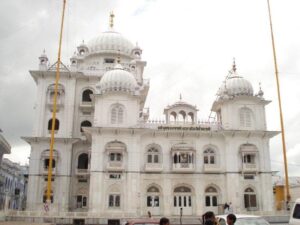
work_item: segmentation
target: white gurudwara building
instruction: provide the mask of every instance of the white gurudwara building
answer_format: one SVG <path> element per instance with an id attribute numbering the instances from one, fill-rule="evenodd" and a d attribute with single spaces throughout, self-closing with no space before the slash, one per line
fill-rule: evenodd
<path id="1" fill-rule="evenodd" d="M 60 65 L 61 69 L 59 82 L 53 165 L 53 176 L 50 211 L 56 212 L 80 212 L 99 217 L 104 224 L 110 219 L 145 217 L 150 213 L 154 216 L 178 217 L 182 211 L 183 216 L 198 217 L 209 210 L 217 213 L 225 202 L 231 202 L 234 212 L 257 211 L 272 211 L 273 203 L 269 141 L 277 132 L 267 131 L 265 111 L 265 107 L 270 101 L 264 99 L 262 90 L 254 94 L 252 84 L 236 72 L 235 64 L 219 90 L 217 99 L 212 103 L 212 110 L 216 115 L 215 121 L 203 123 L 198 120 L 196 106 L 181 100 L 162 109 L 166 121 L 149 121 L 149 109 L 144 108 L 150 85 L 143 75 L 146 63 L 142 56 L 142 49 L 111 28 L 100 34 L 89 42 L 80 44 L 70 60 L 70 66 Z M 56 64 L 50 67 L 45 51 L 39 58 L 39 69 L 29 71 L 37 86 L 37 100 L 35 108 L 35 118 L 32 136 L 23 138 L 31 145 L 27 210 L 32 211 L 43 211 L 46 195 L 50 134 L 51 128 Z M 150 90 L 155 92 L 155 86 Z"/>

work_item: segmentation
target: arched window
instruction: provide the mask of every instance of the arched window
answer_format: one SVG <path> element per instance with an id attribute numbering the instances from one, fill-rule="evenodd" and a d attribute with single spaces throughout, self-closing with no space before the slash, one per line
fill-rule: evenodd
<path id="1" fill-rule="evenodd" d="M 57 131 L 59 130 L 59 120 L 57 119 L 55 119 L 55 126 L 54 130 Z M 48 130 L 51 131 L 52 127 L 52 120 L 51 118 L 48 122 Z"/>
<path id="2" fill-rule="evenodd" d="M 186 116 L 186 112 L 182 110 L 178 113 L 178 117 L 177 121 L 181 122 L 185 122 Z"/>
<path id="3" fill-rule="evenodd" d="M 160 162 L 159 157 L 159 150 L 157 148 L 153 147 L 152 147 L 148 149 L 147 154 L 147 163 L 158 163 Z"/>
<path id="4" fill-rule="evenodd" d="M 122 154 L 120 153 L 113 152 L 109 154 L 109 157 L 110 161 L 122 161 Z"/>
<path id="5" fill-rule="evenodd" d="M 87 153 L 83 153 L 79 155 L 78 160 L 78 167 L 76 168 L 81 169 L 88 169 L 88 155 Z"/>
<path id="6" fill-rule="evenodd" d="M 124 119 L 124 110 L 123 106 L 119 105 L 116 105 L 112 107 L 111 112 L 111 124 L 122 124 Z"/>
<path id="7" fill-rule="evenodd" d="M 194 114 L 191 112 L 189 112 L 187 117 L 187 121 L 190 122 L 192 122 L 193 124 L 194 120 Z"/>
<path id="8" fill-rule="evenodd" d="M 159 189 L 157 187 L 153 186 L 149 188 L 148 187 L 147 194 L 147 207 L 159 207 Z"/>
<path id="9" fill-rule="evenodd" d="M 86 120 L 86 121 L 81 122 L 80 131 L 83 132 L 83 129 L 81 128 L 86 127 L 91 127 L 92 126 L 91 122 Z"/>
<path id="10" fill-rule="evenodd" d="M 82 102 L 91 102 L 92 100 L 90 96 L 92 93 L 93 95 L 93 91 L 89 89 L 85 89 L 87 90 L 83 91 L 82 96 Z"/>
<path id="11" fill-rule="evenodd" d="M 43 203 L 46 203 L 47 199 L 47 189 L 46 189 L 43 194 Z M 50 196 L 51 203 L 53 203 L 53 192 L 51 189 Z"/>
<path id="12" fill-rule="evenodd" d="M 77 195 L 76 198 L 76 207 L 79 208 L 86 208 L 87 206 L 87 197 L 82 195 Z"/>
<path id="13" fill-rule="evenodd" d="M 108 201 L 109 207 L 120 207 L 120 194 L 110 194 L 109 197 L 109 203 Z"/>
<path id="14" fill-rule="evenodd" d="M 247 108 L 248 107 L 244 107 L 240 109 L 240 126 L 246 128 L 250 128 L 252 125 L 252 113 L 251 109 Z"/>
<path id="15" fill-rule="evenodd" d="M 246 188 L 244 192 L 244 205 L 246 209 L 253 210 L 257 209 L 257 205 L 256 194 L 253 189 L 249 187 L 250 188 Z"/>
<path id="16" fill-rule="evenodd" d="M 50 161 L 50 160 L 51 159 L 47 158 L 45 159 L 44 160 L 44 169 L 48 169 Z M 55 166 L 55 159 L 52 159 L 52 168 L 55 168 L 56 164 Z"/>
<path id="17" fill-rule="evenodd" d="M 204 164 L 216 164 L 216 155 L 214 150 L 210 148 L 209 148 L 205 150 L 204 153 Z"/>
<path id="18" fill-rule="evenodd" d="M 255 145 L 247 143 L 248 144 L 242 144 L 240 147 L 240 151 L 242 158 L 242 164 L 245 170 L 246 169 L 256 169 L 256 165 L 258 161 L 258 159 L 257 157 L 259 156 L 257 147 Z"/>
<path id="19" fill-rule="evenodd" d="M 215 188 L 211 186 L 207 188 L 206 187 L 205 194 L 205 206 L 208 207 L 217 207 L 218 205 L 218 193 L 216 189 L 217 188 Z"/>
<path id="20" fill-rule="evenodd" d="M 169 117 L 170 122 L 176 122 L 177 118 L 177 116 L 176 111 L 175 113 L 174 111 L 170 113 L 170 119 Z"/>
<path id="21" fill-rule="evenodd" d="M 58 84 L 57 89 L 57 103 L 56 101 L 57 105 L 58 105 L 63 103 L 64 91 L 64 86 L 62 84 Z M 55 84 L 51 84 L 50 86 L 49 84 L 47 91 L 48 99 L 48 103 L 53 104 L 55 92 Z"/>

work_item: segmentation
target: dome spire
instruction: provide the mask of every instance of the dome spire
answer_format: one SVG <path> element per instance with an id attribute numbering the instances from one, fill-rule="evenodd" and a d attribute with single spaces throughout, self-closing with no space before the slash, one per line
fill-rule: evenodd
<path id="1" fill-rule="evenodd" d="M 114 23 L 114 18 L 115 16 L 112 10 L 110 13 L 109 24 L 111 31 L 113 29 Z"/>
<path id="2" fill-rule="evenodd" d="M 232 70 L 235 74 L 236 72 L 236 66 L 235 57 L 233 57 L 233 61 Z"/>
<path id="3" fill-rule="evenodd" d="M 258 97 L 263 98 L 264 92 L 262 91 L 261 82 L 259 82 L 259 90 L 257 96 L 260 96 Z"/>
<path id="4" fill-rule="evenodd" d="M 120 49 L 118 49 L 117 63 L 118 64 L 120 64 L 121 60 L 120 57 L 121 59 L 120 54 Z"/>

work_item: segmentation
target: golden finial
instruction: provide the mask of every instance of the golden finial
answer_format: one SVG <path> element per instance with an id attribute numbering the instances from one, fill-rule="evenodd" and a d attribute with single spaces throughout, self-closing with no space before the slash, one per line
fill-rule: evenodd
<path id="1" fill-rule="evenodd" d="M 111 29 L 113 29 L 114 23 L 114 18 L 115 16 L 112 10 L 110 13 L 110 17 L 109 24 Z"/>

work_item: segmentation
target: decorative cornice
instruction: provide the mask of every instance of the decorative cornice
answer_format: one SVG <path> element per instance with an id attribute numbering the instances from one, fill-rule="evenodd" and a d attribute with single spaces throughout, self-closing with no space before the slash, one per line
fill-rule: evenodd
<path id="1" fill-rule="evenodd" d="M 23 140 L 30 144 L 32 143 L 43 142 L 50 142 L 50 137 L 21 137 Z M 55 141 L 58 142 L 63 143 L 61 142 L 65 143 L 69 143 L 73 144 L 81 140 L 80 138 L 69 138 L 55 137 Z"/>

